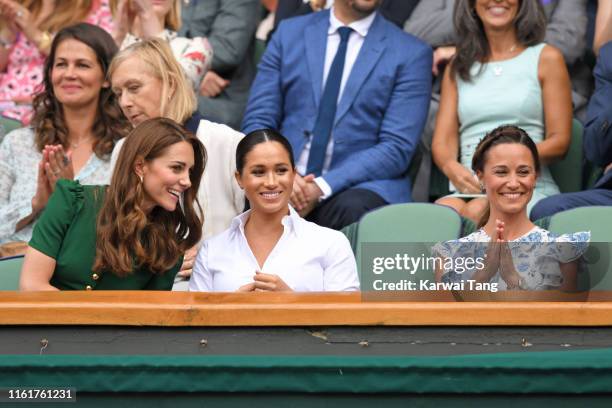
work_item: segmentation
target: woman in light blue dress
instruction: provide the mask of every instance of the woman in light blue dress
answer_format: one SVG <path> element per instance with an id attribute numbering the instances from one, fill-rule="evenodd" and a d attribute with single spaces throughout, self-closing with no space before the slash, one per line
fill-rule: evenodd
<path id="1" fill-rule="evenodd" d="M 542 43 L 546 25 L 544 13 L 538 0 L 528 0 L 498 3 L 475 0 L 457 0 L 454 17 L 457 35 L 457 53 L 444 74 L 440 105 L 432 145 L 433 160 L 451 182 L 452 195 L 439 199 L 438 203 L 452 207 L 463 216 L 478 222 L 487 204 L 474 173 L 469 170 L 476 145 L 488 131 L 504 124 L 516 125 L 525 130 L 537 145 L 542 167 L 538 183 L 527 208 L 528 213 L 538 200 L 558 193 L 559 189 L 546 165 L 562 158 L 570 145 L 572 113 L 570 80 L 562 55 L 556 48 Z"/>
<path id="2" fill-rule="evenodd" d="M 436 281 L 457 282 L 471 280 L 477 282 L 492 282 L 497 284 L 499 290 L 512 289 L 539 290 L 556 289 L 571 291 L 577 288 L 577 261 L 587 249 L 591 232 L 580 232 L 558 236 L 533 224 L 527 216 L 527 206 L 533 195 L 541 168 L 536 145 L 523 129 L 513 126 L 502 126 L 493 130 L 479 143 L 473 156 L 472 167 L 482 185 L 490 205 L 486 219 L 479 230 L 463 238 L 436 245 L 433 253 L 444 259 L 472 258 L 482 260 L 469 269 L 464 268 L 460 270 L 442 266 L 436 270 Z"/>

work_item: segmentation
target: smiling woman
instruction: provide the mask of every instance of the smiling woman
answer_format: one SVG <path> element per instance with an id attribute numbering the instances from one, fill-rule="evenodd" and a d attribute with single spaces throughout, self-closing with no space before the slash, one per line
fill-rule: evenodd
<path id="1" fill-rule="evenodd" d="M 34 100 L 34 116 L 31 127 L 15 130 L 7 135 L 0 146 L 0 243 L 12 241 L 29 241 L 34 223 L 44 208 L 59 179 L 73 179 L 85 184 L 95 184 L 106 183 L 110 175 L 110 155 L 116 140 L 126 135 L 130 126 L 121 113 L 115 97 L 106 78 L 110 62 L 117 50 L 110 35 L 101 28 L 83 22 L 61 30 L 54 38 L 44 69 L 43 87 Z"/>
<path id="2" fill-rule="evenodd" d="M 572 291 L 577 289 L 577 261 L 587 249 L 590 233 L 582 232 L 557 236 L 532 224 L 527 215 L 527 206 L 532 197 L 541 168 L 537 146 L 524 130 L 515 126 L 503 125 L 489 132 L 478 145 L 473 156 L 472 169 L 476 174 L 486 195 L 489 206 L 480 223 L 480 230 L 465 237 L 436 246 L 434 250 L 440 257 L 455 259 L 471 257 L 486 260 L 483 267 L 467 271 L 459 271 L 445 266 L 436 270 L 436 280 L 447 282 L 465 282 L 471 280 L 478 283 L 493 282 L 500 285 L 500 289 L 557 289 Z"/>
<path id="3" fill-rule="evenodd" d="M 198 254 L 189 287 L 191 291 L 344 291 L 359 290 L 359 282 L 355 260 L 349 242 L 341 232 L 322 227 L 301 218 L 289 205 L 296 171 L 292 149 L 287 139 L 274 130 L 267 129 L 251 132 L 239 143 L 236 153 L 236 178 L 249 201 L 252 209 L 234 218 L 229 229 L 218 235 L 205 241 Z"/>
<path id="4" fill-rule="evenodd" d="M 104 290 L 129 289 L 170 290 L 182 261 L 182 254 L 201 238 L 202 218 L 196 196 L 206 161 L 205 149 L 199 140 L 173 121 L 161 117 L 144 122 L 131 133 L 120 155 L 109 186 L 84 186 L 75 181 L 61 180 L 36 226 L 25 257 L 20 282 L 21 290 Z"/>

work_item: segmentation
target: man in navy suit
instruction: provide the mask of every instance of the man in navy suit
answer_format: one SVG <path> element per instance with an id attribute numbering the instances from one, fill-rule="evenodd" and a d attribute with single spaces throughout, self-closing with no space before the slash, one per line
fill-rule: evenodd
<path id="1" fill-rule="evenodd" d="M 591 190 L 555 195 L 542 200 L 532 209 L 530 216 L 533 220 L 552 215 L 558 212 L 585 206 L 612 206 L 612 105 L 610 96 L 612 92 L 612 40 L 600 49 L 599 59 L 594 70 L 595 81 L 595 91 L 590 100 L 587 111 L 587 120 L 585 128 L 583 145 L 585 155 L 589 161 L 604 168 L 604 173 Z"/>
<path id="2" fill-rule="evenodd" d="M 318 224 L 338 229 L 358 220 L 365 212 L 383 205 L 410 201 L 411 190 L 407 172 L 426 120 L 431 90 L 432 51 L 429 46 L 385 20 L 377 11 L 380 0 L 336 0 L 332 9 L 290 19 L 283 21 L 273 36 L 260 63 L 251 91 L 243 123 L 244 133 L 263 128 L 276 128 L 291 142 L 297 161 L 298 175 L 294 184 L 292 204 L 304 216 Z"/>

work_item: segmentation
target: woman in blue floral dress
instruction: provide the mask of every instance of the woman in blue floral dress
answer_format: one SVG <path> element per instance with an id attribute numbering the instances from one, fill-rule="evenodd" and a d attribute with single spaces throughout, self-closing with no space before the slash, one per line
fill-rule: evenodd
<path id="1" fill-rule="evenodd" d="M 531 223 L 527 215 L 527 204 L 531 198 L 540 169 L 540 163 L 536 145 L 523 129 L 508 125 L 494 129 L 481 140 L 473 157 L 472 166 L 489 201 L 489 209 L 479 223 L 480 229 L 465 237 L 434 246 L 434 253 L 444 259 L 481 259 L 471 268 L 452 268 L 459 263 L 443 263 L 436 271 L 436 281 L 441 282 L 471 281 L 497 283 L 500 290 L 509 289 L 541 290 L 556 289 L 567 291 L 577 290 L 577 260 L 586 252 L 591 232 L 580 232 L 558 236 Z"/>

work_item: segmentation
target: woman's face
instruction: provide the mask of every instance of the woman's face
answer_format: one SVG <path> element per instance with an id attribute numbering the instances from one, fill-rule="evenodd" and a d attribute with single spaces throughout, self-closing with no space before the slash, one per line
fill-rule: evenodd
<path id="1" fill-rule="evenodd" d="M 150 74 L 148 68 L 144 62 L 135 56 L 131 56 L 118 65 L 114 71 L 111 79 L 113 92 L 116 94 L 119 104 L 124 114 L 134 127 L 145 120 L 162 116 L 160 110 L 163 85 L 160 79 Z"/>
<path id="2" fill-rule="evenodd" d="M 98 62 L 96 55 L 92 48 L 80 41 L 69 37 L 63 41 L 57 46 L 51 70 L 51 82 L 56 99 L 65 107 L 81 108 L 91 105 L 97 105 L 101 88 L 109 86 L 102 68 Z"/>
<path id="3" fill-rule="evenodd" d="M 292 190 L 295 173 L 290 161 L 289 155 L 281 143 L 273 141 L 257 144 L 246 156 L 242 174 L 236 173 L 236 178 L 241 188 L 243 188 L 253 210 L 269 214 L 280 212 L 286 213 L 289 200 Z"/>
<path id="4" fill-rule="evenodd" d="M 152 0 L 152 4 L 153 10 L 157 16 L 161 19 L 164 19 L 167 14 L 169 13 L 172 8 L 173 5 L 176 0 Z"/>
<path id="5" fill-rule="evenodd" d="M 187 189 L 191 187 L 190 172 L 194 165 L 194 151 L 192 145 L 184 140 L 168 147 L 162 155 L 148 162 L 140 163 L 136 165 L 136 171 L 138 175 L 142 177 L 145 199 L 143 206 L 146 212 L 157 206 L 161 207 L 170 212 L 175 210 L 180 198 Z"/>
<path id="6" fill-rule="evenodd" d="M 519 0 L 476 0 L 475 5 L 475 10 L 482 23 L 485 28 L 498 29 L 505 29 L 514 25 L 514 21 L 518 13 L 519 5 Z"/>
<path id="7" fill-rule="evenodd" d="M 517 143 L 506 143 L 497 145 L 489 149 L 486 154 L 483 172 L 478 175 L 485 188 L 491 208 L 503 214 L 513 214 L 525 210 L 527 205 L 531 198 L 536 184 L 537 175 L 533 158 L 530 150 L 524 145 Z"/>

